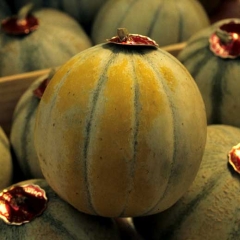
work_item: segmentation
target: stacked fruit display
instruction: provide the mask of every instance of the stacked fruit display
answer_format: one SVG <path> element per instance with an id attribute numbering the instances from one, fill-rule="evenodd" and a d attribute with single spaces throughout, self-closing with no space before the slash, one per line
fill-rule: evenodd
<path id="1" fill-rule="evenodd" d="M 0 16 L 2 23 L 0 33 L 0 52 L 2 57 L 0 63 L 0 86 L 6 87 L 15 74 L 26 74 L 31 71 L 46 69 L 37 77 L 31 77 L 26 87 L 22 86 L 21 94 L 12 107 L 11 128 L 0 131 L 0 216 L 0 239 L 111 239 L 164 239 L 168 240 L 203 239 L 238 239 L 238 195 L 240 164 L 240 110 L 238 80 L 238 64 L 240 52 L 240 19 L 233 18 L 210 25 L 210 15 L 221 5 L 221 1 L 215 1 L 209 11 L 205 2 L 193 0 L 149 1 L 89 1 L 89 6 L 83 1 L 26 1 L 1 2 Z M 164 50 L 162 46 L 187 41 L 179 55 L 174 57 Z M 0 108 L 0 114 L 6 114 Z"/>

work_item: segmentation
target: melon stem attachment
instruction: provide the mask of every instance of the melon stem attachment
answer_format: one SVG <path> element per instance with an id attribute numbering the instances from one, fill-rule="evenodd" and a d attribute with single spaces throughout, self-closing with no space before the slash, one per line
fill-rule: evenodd
<path id="1" fill-rule="evenodd" d="M 213 34 L 209 37 L 210 47 L 211 51 L 217 56 L 223 58 L 235 58 L 240 57 L 240 23 L 236 21 L 231 20 L 231 21 L 223 23 L 222 25 L 217 28 Z"/>
<path id="2" fill-rule="evenodd" d="M 125 28 L 117 28 L 117 36 L 115 36 L 106 40 L 109 42 L 122 45 L 141 46 L 148 46 L 157 48 L 158 46 L 158 45 L 155 41 L 150 38 L 149 37 L 138 34 L 135 34 L 129 33 L 127 29 Z"/>
<path id="3" fill-rule="evenodd" d="M 232 41 L 233 39 L 231 35 L 227 32 L 219 28 L 216 30 L 216 34 L 223 43 L 228 43 Z"/>
<path id="4" fill-rule="evenodd" d="M 17 25 L 26 25 L 27 23 L 27 16 L 33 8 L 33 3 L 29 3 L 27 4 L 20 9 L 17 15 Z"/>
<path id="5" fill-rule="evenodd" d="M 118 28 L 117 30 L 117 34 L 119 38 L 120 42 L 123 42 L 127 40 L 129 36 L 129 33 L 127 29 L 125 28 Z"/>
<path id="6" fill-rule="evenodd" d="M 26 5 L 19 10 L 18 14 L 7 18 L 2 21 L 1 26 L 2 31 L 7 34 L 12 35 L 18 35 L 25 36 L 27 35 L 38 28 L 39 24 L 38 19 L 34 16 L 30 14 L 31 11 L 33 7 L 33 5 L 34 4 L 30 3 Z"/>

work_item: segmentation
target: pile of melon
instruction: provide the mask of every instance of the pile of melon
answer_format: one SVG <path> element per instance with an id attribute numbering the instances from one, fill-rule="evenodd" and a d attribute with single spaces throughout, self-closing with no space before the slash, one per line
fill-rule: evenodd
<path id="1" fill-rule="evenodd" d="M 0 80 L 13 75 L 49 68 L 48 73 L 34 79 L 18 100 L 12 116 L 10 133 L 0 127 L 0 239 L 109 239 L 147 240 L 152 239 L 177 240 L 214 240 L 237 239 L 240 234 L 239 226 L 240 152 L 240 99 L 239 94 L 240 18 L 222 19 L 211 24 L 211 16 L 215 16 L 223 1 L 212 1 L 212 5 L 206 1 L 188 0 L 153 0 L 59 1 L 12 1 L 0 2 L 0 33 Z M 177 43 L 186 43 L 175 57 L 162 48 Z"/>

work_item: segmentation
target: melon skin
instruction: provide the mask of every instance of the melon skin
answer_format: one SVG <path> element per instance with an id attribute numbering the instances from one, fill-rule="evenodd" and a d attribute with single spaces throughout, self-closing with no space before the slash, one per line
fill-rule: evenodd
<path id="1" fill-rule="evenodd" d="M 2 128 L 0 126 L 0 165 L 1 163 L 0 172 L 0 190 L 4 188 L 10 186 L 8 185 L 12 184 L 13 174 L 13 166 L 9 140 L 6 135 Z"/>
<path id="2" fill-rule="evenodd" d="M 37 30 L 28 35 L 20 37 L 8 35 L 1 31 L 0 32 L 0 55 L 2 56 L 0 64 L 0 77 L 38 70 L 48 68 L 57 67 L 64 63 L 77 53 L 90 47 L 92 44 L 90 39 L 77 21 L 65 13 L 54 9 L 46 8 L 35 11 L 32 13 L 39 21 L 39 26 Z"/>
<path id="3" fill-rule="evenodd" d="M 87 30 L 91 28 L 92 22 L 95 16 L 99 9 L 106 1 L 107 0 L 50 0 L 46 1 L 44 0 L 32 0 L 35 9 L 45 8 L 48 7 L 57 9 L 67 13 L 68 14 L 74 18 Z M 29 2 L 28 0 L 13 0 L 13 4 L 15 8 L 16 11 Z"/>
<path id="4" fill-rule="evenodd" d="M 136 230 L 147 239 L 152 240 L 158 239 L 179 240 L 218 240 L 234 240 L 239 239 L 239 219 L 240 215 L 239 208 L 240 203 L 239 196 L 240 183 L 239 174 L 235 172 L 228 162 L 227 156 L 232 147 L 238 144 L 240 139 L 240 129 L 236 127 L 220 124 L 222 125 L 209 125 L 208 130 L 207 141 L 203 158 L 199 171 L 193 183 L 187 192 L 174 206 L 161 213 L 150 216 L 139 218 L 134 218 L 133 220 Z"/>
<path id="5" fill-rule="evenodd" d="M 36 120 L 34 141 L 42 172 L 49 184 L 60 196 L 79 210 L 90 214 L 108 217 L 128 217 L 152 214 L 166 209 L 175 203 L 187 189 L 195 177 L 201 161 L 206 138 L 206 118 L 204 105 L 199 91 L 192 77 L 178 60 L 163 50 L 154 48 L 130 46 L 121 46 L 107 43 L 95 46 L 79 53 L 59 69 L 53 77 L 44 93 L 39 105 Z"/>
<path id="6" fill-rule="evenodd" d="M 228 19 L 222 20 L 200 31 L 189 39 L 185 48 L 181 51 L 177 57 L 181 63 L 185 66 L 190 73 L 197 84 L 205 104 L 208 124 L 225 124 L 240 127 L 240 120 L 239 116 L 240 108 L 240 97 L 239 93 L 240 89 L 240 82 L 239 77 L 240 73 L 239 62 L 239 58 L 233 59 L 224 59 L 216 55 L 210 50 L 209 41 L 210 36 L 214 33 L 219 26 L 230 21 L 234 21 L 239 24 L 240 20 L 235 18 Z"/>
<path id="7" fill-rule="evenodd" d="M 31 179 L 26 181 L 20 182 L 14 185 L 34 184 L 39 186 L 45 190 L 48 199 L 47 208 L 42 214 L 31 221 L 22 225 L 18 226 L 9 225 L 1 220 L 0 223 L 0 239 L 19 239 L 24 240 L 31 239 L 40 240 L 44 239 L 48 240 L 55 239 L 61 240 L 72 239 L 80 240 L 84 239 L 89 240 L 100 239 L 104 240 L 106 239 L 111 240 L 113 239 L 120 240 L 119 231 L 113 219 L 87 215 L 78 211 L 57 196 L 57 194 L 52 190 L 44 179 Z"/>
<path id="8" fill-rule="evenodd" d="M 166 1 L 162 0 L 151 0 L 147 1 L 141 0 L 138 1 L 134 0 L 109 0 L 99 10 L 93 22 L 93 25 L 91 33 L 91 38 L 94 44 L 102 43 L 104 40 L 116 35 L 116 29 L 120 27 L 124 27 L 128 29 L 130 33 L 140 34 L 152 38 L 161 46 L 173 44 L 185 41 L 192 35 L 201 29 L 209 26 L 210 22 L 206 12 L 200 3 L 195 0 L 170 0 Z"/>
<path id="9" fill-rule="evenodd" d="M 50 78 L 54 71 L 53 69 L 49 74 L 45 74 L 34 81 L 26 90 L 20 98 L 16 105 L 13 115 L 11 130 L 10 135 L 10 139 L 11 145 L 17 161 L 21 170 L 26 178 L 44 178 L 38 161 L 38 157 L 35 149 L 34 142 L 34 130 L 36 115 L 37 108 L 39 104 L 40 100 L 34 93 L 34 90 L 38 88 L 41 83 L 45 80 Z"/>

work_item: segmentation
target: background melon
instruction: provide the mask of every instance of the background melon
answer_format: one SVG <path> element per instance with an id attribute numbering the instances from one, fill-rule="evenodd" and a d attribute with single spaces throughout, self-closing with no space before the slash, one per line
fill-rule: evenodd
<path id="1" fill-rule="evenodd" d="M 39 186 L 45 190 L 48 200 L 47 207 L 42 214 L 31 221 L 22 225 L 9 225 L 0 219 L 0 239 L 31 239 L 40 240 L 45 239 L 49 240 L 53 239 L 66 240 L 64 239 L 89 240 L 97 239 L 102 240 L 111 240 L 113 239 L 120 240 L 120 236 L 118 228 L 113 219 L 97 217 L 84 214 L 78 211 L 58 197 L 56 193 L 51 189 L 45 180 L 41 179 L 31 179 L 31 180 L 20 182 L 14 185 L 22 186 L 26 184 L 33 184 Z"/>
<path id="2" fill-rule="evenodd" d="M 48 7 L 57 9 L 67 13 L 68 14 L 76 19 L 84 28 L 87 32 L 91 29 L 92 22 L 95 16 L 99 9 L 106 1 L 107 0 L 47 0 L 49 1 L 41 0 L 13 0 L 12 3 L 15 9 L 15 11 L 19 10 L 22 6 L 31 2 L 34 4 L 34 8 L 37 9 Z"/>
<path id="3" fill-rule="evenodd" d="M 79 24 L 71 17 L 64 13 L 54 9 L 41 9 L 32 13 L 39 20 L 39 25 L 37 29 L 30 34 L 18 36 L 8 34 L 4 32 L 3 27 L 0 31 L 0 53 L 1 57 L 0 68 L 0 77 L 47 68 L 57 67 L 64 63 L 74 55 L 92 45 L 90 39 Z"/>
<path id="4" fill-rule="evenodd" d="M 38 159 L 34 144 L 34 130 L 36 115 L 37 108 L 40 101 L 40 97 L 33 92 L 37 89 L 43 93 L 45 87 L 50 80 L 56 69 L 52 69 L 49 74 L 45 74 L 34 81 L 27 89 L 20 98 L 16 105 L 14 110 L 11 129 L 10 136 L 10 140 L 12 148 L 22 172 L 23 172 L 26 178 L 39 178 L 43 177 L 41 169 L 39 165 Z"/>
<path id="5" fill-rule="evenodd" d="M 136 228 L 146 239 L 153 240 L 157 239 L 180 240 L 200 240 L 204 239 L 209 240 L 217 239 L 222 240 L 235 240 L 239 238 L 239 221 L 240 213 L 239 209 L 240 201 L 239 197 L 240 187 L 240 177 L 238 173 L 234 171 L 228 162 L 228 154 L 231 149 L 240 142 L 240 129 L 229 125 L 209 125 L 208 130 L 207 141 L 203 158 L 200 169 L 193 183 L 187 192 L 173 207 L 161 213 L 142 218 L 136 218 L 133 220 Z"/>
<path id="6" fill-rule="evenodd" d="M 104 40 L 109 38 L 114 35 L 117 28 L 124 27 L 128 29 L 130 33 L 138 33 L 149 37 L 157 41 L 160 46 L 168 45 L 185 41 L 193 34 L 210 24 L 209 19 L 206 12 L 200 3 L 195 0 L 170 0 L 166 1 L 162 0 L 147 0 L 149 1 L 141 0 L 138 1 L 134 0 L 109 0 L 100 8 L 94 20 L 91 35 L 92 40 L 94 44 L 102 43 Z"/>

